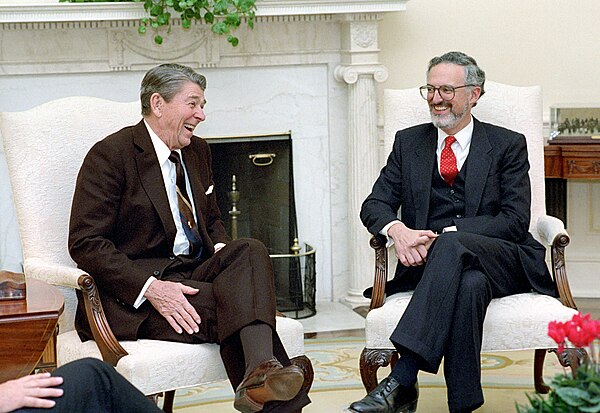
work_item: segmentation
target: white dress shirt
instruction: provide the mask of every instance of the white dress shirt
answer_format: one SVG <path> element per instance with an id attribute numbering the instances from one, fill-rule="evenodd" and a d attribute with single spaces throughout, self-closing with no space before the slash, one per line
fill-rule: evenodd
<path id="1" fill-rule="evenodd" d="M 460 171 L 464 164 L 469 153 L 472 137 L 474 125 L 472 116 L 471 115 L 469 124 L 464 128 L 454 135 L 453 136 L 457 139 L 451 146 L 456 158 L 458 171 Z M 440 158 L 441 152 L 445 145 L 445 140 L 448 135 L 442 130 L 438 128 L 438 134 L 436 152 L 438 171 L 440 170 Z M 382 228 L 379 234 L 386 236 L 388 240 L 387 245 L 388 247 L 393 244 L 393 240 L 388 235 L 388 231 L 391 226 L 402 221 L 398 220 L 394 220 Z M 444 228 L 443 232 L 453 231 L 457 230 L 456 226 L 452 226 Z"/>
<path id="2" fill-rule="evenodd" d="M 172 216 L 177 230 L 173 247 L 173 255 L 184 255 L 189 253 L 189 240 L 186 235 L 180 218 L 176 188 L 176 169 L 175 164 L 168 160 L 171 151 L 167 146 L 144 120 L 144 123 L 150 135 L 158 160 L 160 166 Z M 144 295 L 152 281 L 157 279 L 153 276 L 149 276 L 134 304 L 134 308 L 138 308 L 146 299 Z M 184 171 L 187 193 L 192 194 L 186 169 L 180 150 L 176 150 L 179 154 Z M 193 196 L 190 196 L 194 218 L 197 222 Z"/>

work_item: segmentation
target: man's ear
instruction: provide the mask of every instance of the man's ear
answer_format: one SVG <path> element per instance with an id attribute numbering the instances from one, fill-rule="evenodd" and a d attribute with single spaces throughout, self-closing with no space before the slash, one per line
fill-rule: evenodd
<path id="1" fill-rule="evenodd" d="M 162 115 L 162 111 L 164 104 L 164 100 L 162 97 L 159 93 L 153 93 L 150 98 L 150 102 L 151 112 L 157 117 L 161 117 Z"/>
<path id="2" fill-rule="evenodd" d="M 471 92 L 471 96 L 470 100 L 471 106 L 472 106 L 477 103 L 481 95 L 481 87 L 477 86 L 476 86 L 472 88 Z"/>

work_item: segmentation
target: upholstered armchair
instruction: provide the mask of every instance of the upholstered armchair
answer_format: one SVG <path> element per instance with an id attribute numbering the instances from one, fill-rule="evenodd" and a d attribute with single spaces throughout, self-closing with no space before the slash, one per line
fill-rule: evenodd
<path id="1" fill-rule="evenodd" d="M 67 250 L 68 225 L 72 199 L 77 174 L 86 153 L 95 142 L 125 126 L 137 123 L 141 119 L 139 102 L 121 103 L 90 97 L 70 97 L 49 102 L 24 112 L 6 112 L 0 114 L 0 132 L 3 139 L 23 249 L 24 269 L 26 276 L 40 279 L 59 287 L 65 297 L 65 310 L 59 322 L 59 333 L 57 341 L 58 365 L 84 357 L 103 358 L 145 394 L 155 396 L 165 393 L 163 409 L 168 412 L 172 411 L 174 390 L 226 379 L 226 373 L 220 358 L 218 345 L 212 344 L 195 345 L 153 340 L 119 341 L 114 336 L 102 310 L 101 298 L 92 277 L 77 268 Z M 277 330 L 292 361 L 303 369 L 306 378 L 304 386 L 307 392 L 312 383 L 313 373 L 311 362 L 304 354 L 303 327 L 299 321 L 277 316 Z M 82 289 L 88 320 L 93 329 L 94 340 L 82 343 L 74 329 L 74 318 L 77 302 L 75 289 Z"/>
<path id="2" fill-rule="evenodd" d="M 545 205 L 543 136 L 542 131 L 542 99 L 540 86 L 516 87 L 487 81 L 486 92 L 473 110 L 473 115 L 480 120 L 518 131 L 526 136 L 528 150 L 532 196 L 530 231 L 536 239 L 549 248 L 551 272 L 559 293 L 558 299 L 532 292 L 492 300 L 485 317 L 482 352 L 522 350 L 535 350 L 534 367 L 534 381 L 536 392 L 545 393 L 549 390 L 543 381 L 543 366 L 546 352 L 550 349 L 555 349 L 556 345 L 547 335 L 547 324 L 553 320 L 567 321 L 576 313 L 576 306 L 570 290 L 566 272 L 564 251 L 569 242 L 569 237 L 562 222 L 556 218 L 546 215 Z M 388 274 L 388 251 L 384 237 L 379 236 L 371 238 L 371 245 L 375 251 L 375 272 L 370 310 L 366 318 L 366 344 L 360 359 L 360 370 L 364 387 L 370 392 L 377 384 L 377 370 L 396 361 L 398 356 L 389 338 L 411 299 L 412 292 L 398 293 L 386 298 L 385 285 Z M 430 122 L 428 105 L 420 96 L 418 88 L 401 90 L 384 90 L 384 152 L 386 156 L 390 153 L 396 131 L 421 123 Z M 561 363 L 576 368 L 581 354 L 576 351 L 568 351 L 558 356 Z M 392 246 L 390 251 L 394 264 L 390 270 L 393 275 L 396 261 Z"/>

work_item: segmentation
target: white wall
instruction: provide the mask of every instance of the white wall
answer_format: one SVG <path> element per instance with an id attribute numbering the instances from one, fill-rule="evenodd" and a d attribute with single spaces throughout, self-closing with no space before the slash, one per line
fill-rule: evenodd
<path id="1" fill-rule="evenodd" d="M 406 12 L 386 15 L 380 27 L 381 61 L 390 71 L 389 77 L 383 88 L 403 88 L 424 84 L 426 65 L 430 58 L 451 50 L 461 50 L 474 57 L 491 80 L 518 85 L 542 84 L 544 94 L 545 120 L 547 120 L 549 106 L 558 103 L 594 103 L 600 106 L 600 2 L 596 0 L 504 0 L 500 1 L 444 0 L 410 0 Z"/>
<path id="2" fill-rule="evenodd" d="M 549 107 L 555 104 L 566 103 L 600 106 L 600 1 L 594 0 L 504 0 L 500 1 L 444 0 L 410 0 L 406 12 L 386 15 L 380 27 L 381 62 L 389 69 L 389 77 L 381 88 L 406 88 L 424 84 L 426 67 L 430 58 L 452 50 L 462 51 L 474 57 L 486 73 L 488 79 L 515 85 L 541 85 L 543 89 L 544 121 L 549 122 Z M 600 297 L 600 285 L 597 281 L 600 269 L 600 181 L 577 180 L 568 182 L 568 210 L 567 225 L 572 241 L 566 252 L 569 277 L 574 295 L 581 297 Z"/>

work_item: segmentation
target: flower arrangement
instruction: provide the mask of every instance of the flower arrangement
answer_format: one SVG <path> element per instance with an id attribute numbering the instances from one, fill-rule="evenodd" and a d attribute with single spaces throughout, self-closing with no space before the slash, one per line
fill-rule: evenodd
<path id="1" fill-rule="evenodd" d="M 546 398 L 540 395 L 527 396 L 531 406 L 527 407 L 517 405 L 517 412 L 522 413 L 575 413 L 584 412 L 589 413 L 600 412 L 600 320 L 593 320 L 590 314 L 583 315 L 578 312 L 570 321 L 562 322 L 553 321 L 548 324 L 548 334 L 558 345 L 558 352 L 562 353 L 568 344 L 574 347 L 587 349 L 588 357 L 577 370 L 575 374 L 562 374 L 555 377 L 552 381 L 550 386 L 551 390 Z"/>

